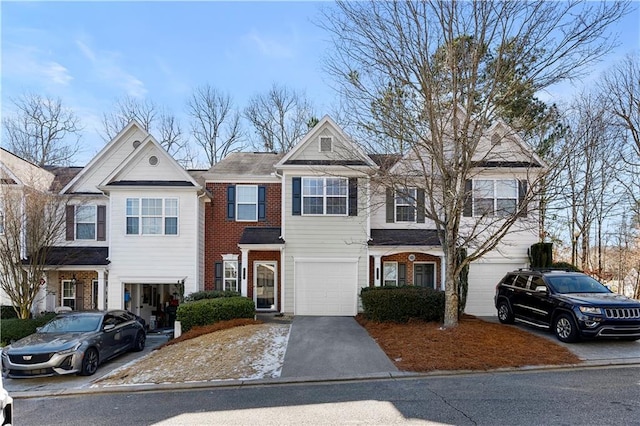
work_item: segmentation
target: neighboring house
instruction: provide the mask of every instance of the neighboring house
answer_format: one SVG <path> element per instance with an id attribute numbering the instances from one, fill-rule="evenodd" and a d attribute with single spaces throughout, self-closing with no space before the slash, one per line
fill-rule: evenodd
<path id="1" fill-rule="evenodd" d="M 151 321 L 162 315 L 159 311 L 175 298 L 200 290 L 204 281 L 204 207 L 209 198 L 204 188 L 167 153 L 157 141 L 136 122 L 132 121 L 91 160 L 88 165 L 74 175 L 68 169 L 60 168 L 54 170 L 65 183 L 59 193 L 67 197 L 66 214 L 66 229 L 64 240 L 54 247 L 47 263 L 50 267 L 47 279 L 47 301 L 42 310 L 52 310 L 58 306 L 68 306 L 75 310 L 86 309 L 125 308 Z"/>
<path id="2" fill-rule="evenodd" d="M 211 168 L 204 178 L 214 201 L 207 207 L 206 246 L 206 289 L 236 289 L 256 301 L 257 308 L 303 315 L 355 315 L 358 311 L 358 297 L 361 287 L 410 284 L 444 290 L 444 255 L 434 223 L 424 218 L 425 193 L 417 188 L 387 188 L 372 184 L 380 171 L 400 175 L 416 168 L 414 156 L 367 155 L 358 148 L 330 117 L 325 117 L 287 154 L 235 153 Z M 505 123 L 497 122 L 487 134 L 500 136 L 483 139 L 473 178 L 466 185 L 473 194 L 465 208 L 463 226 L 470 224 L 482 215 L 515 209 L 522 202 L 532 170 L 541 170 L 542 163 L 518 137 L 509 134 Z M 537 217 L 521 218 L 501 244 L 470 267 L 467 313 L 494 316 L 493 297 L 496 284 L 505 272 L 528 265 L 528 247 L 537 241 L 536 229 Z"/>
<path id="3" fill-rule="evenodd" d="M 40 191 L 48 191 L 53 183 L 55 176 L 50 172 L 41 168 L 34 164 L 17 156 L 0 147 L 0 235 L 10 231 L 11 227 L 5 223 L 5 208 L 10 208 L 2 203 L 8 202 L 24 204 L 24 199 L 29 189 Z M 22 242 L 19 256 L 20 260 L 26 258 L 26 239 L 24 235 L 26 224 L 22 222 L 20 234 L 22 234 L 20 238 Z M 0 304 L 9 306 L 10 302 L 6 294 L 0 289 Z"/>

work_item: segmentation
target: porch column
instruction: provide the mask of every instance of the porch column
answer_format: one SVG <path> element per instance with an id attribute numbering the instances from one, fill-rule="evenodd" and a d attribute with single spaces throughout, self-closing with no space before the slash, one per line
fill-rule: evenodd
<path id="1" fill-rule="evenodd" d="M 382 273 L 381 266 L 381 255 L 374 255 L 374 286 L 378 288 L 381 284 L 381 277 Z"/>
<path id="2" fill-rule="evenodd" d="M 98 278 L 97 282 L 98 280 L 97 308 L 102 310 L 107 308 L 105 301 L 106 287 L 106 282 L 105 278 L 106 274 L 106 270 L 104 269 L 97 270 Z"/>
<path id="3" fill-rule="evenodd" d="M 445 264 L 445 259 L 444 255 L 442 256 L 440 256 L 441 272 L 441 290 L 444 291 L 445 289 L 445 280 L 446 276 L 445 272 L 445 268 L 446 262 Z"/>
<path id="4" fill-rule="evenodd" d="M 241 263 L 241 268 L 240 272 L 241 276 L 241 294 L 244 298 L 248 296 L 248 265 L 249 249 L 241 249 L 241 254 L 242 258 Z"/>

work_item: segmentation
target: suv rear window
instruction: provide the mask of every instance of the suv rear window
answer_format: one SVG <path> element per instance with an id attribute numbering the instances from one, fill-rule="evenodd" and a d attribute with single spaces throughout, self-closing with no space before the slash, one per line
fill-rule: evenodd
<path id="1" fill-rule="evenodd" d="M 528 280 L 528 276 L 526 275 L 518 275 L 514 283 L 515 286 L 521 288 L 526 288 Z"/>

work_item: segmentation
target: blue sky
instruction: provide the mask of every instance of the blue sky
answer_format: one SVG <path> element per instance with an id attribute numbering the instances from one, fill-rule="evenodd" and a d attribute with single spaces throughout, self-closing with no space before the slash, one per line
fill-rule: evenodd
<path id="1" fill-rule="evenodd" d="M 126 95 L 150 99 L 179 115 L 183 113 L 185 101 L 195 86 L 208 84 L 230 93 L 238 107 L 244 107 L 251 96 L 269 89 L 274 82 L 305 92 L 314 103 L 319 117 L 330 112 L 335 101 L 328 77 L 322 71 L 321 62 L 328 45 L 327 36 L 315 23 L 320 17 L 319 8 L 329 3 L 305 2 L 220 2 L 210 1 L 188 2 L 14 2 L 2 1 L 0 5 L 2 61 L 2 107 L 5 112 L 8 98 L 32 91 L 58 97 L 80 117 L 85 127 L 83 152 L 77 163 L 84 164 L 105 144 L 98 134 L 103 113 L 110 111 L 116 98 Z M 636 10 L 616 29 L 621 32 L 623 45 L 611 54 L 607 61 L 614 61 L 640 46 L 640 3 L 635 3 Z M 550 98 L 564 96 L 576 88 L 565 85 L 547 94 Z M 595 70 L 587 81 L 598 76 Z"/>

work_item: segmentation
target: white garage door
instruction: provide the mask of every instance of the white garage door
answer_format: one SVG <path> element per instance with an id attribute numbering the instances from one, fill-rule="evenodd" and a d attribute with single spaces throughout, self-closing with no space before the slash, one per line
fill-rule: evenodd
<path id="1" fill-rule="evenodd" d="M 503 278 L 506 273 L 522 267 L 521 263 L 516 264 L 512 263 L 471 263 L 469 271 L 469 284 L 467 300 L 465 312 L 472 315 L 481 316 L 493 316 L 497 315 L 494 303 L 495 288 L 499 281 Z"/>
<path id="2" fill-rule="evenodd" d="M 357 260 L 348 260 L 342 261 L 332 260 L 328 261 L 316 260 L 295 261 L 295 315 L 325 316 L 355 316 L 357 312 L 357 273 L 358 265 Z"/>

